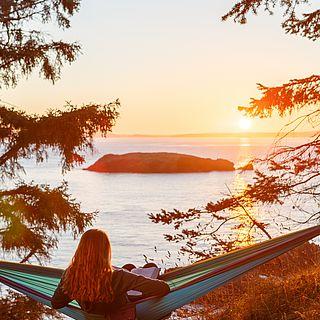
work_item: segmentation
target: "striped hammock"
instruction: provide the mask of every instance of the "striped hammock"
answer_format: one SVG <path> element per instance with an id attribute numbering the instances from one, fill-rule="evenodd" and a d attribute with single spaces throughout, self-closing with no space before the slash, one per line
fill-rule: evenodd
<path id="1" fill-rule="evenodd" d="M 223 285 L 253 268 L 262 264 L 296 247 L 320 234 L 320 225 L 303 230 L 295 232 L 269 240 L 216 257 L 201 261 L 188 266 L 177 269 L 160 276 L 161 279 L 167 282 L 171 290 L 165 297 L 153 297 L 135 302 L 136 306 L 137 318 L 140 320 L 160 320 L 174 310 L 183 306 L 219 287 Z M 0 282 L 50 307 L 51 305 L 51 298 L 59 282 L 63 271 L 62 269 L 0 261 Z M 76 302 L 72 302 L 66 307 L 58 310 L 73 319 L 82 320 L 88 319 L 93 320 L 102 320 L 104 316 L 89 314 L 81 310 L 79 306 Z"/>

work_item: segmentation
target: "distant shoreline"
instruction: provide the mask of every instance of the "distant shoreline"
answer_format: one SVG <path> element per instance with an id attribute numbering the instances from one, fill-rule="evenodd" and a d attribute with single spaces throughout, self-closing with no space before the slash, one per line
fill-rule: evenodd
<path id="1" fill-rule="evenodd" d="M 183 134 L 115 134 L 111 133 L 107 135 L 110 138 L 279 138 L 286 133 L 270 132 L 248 132 L 246 133 L 199 133 L 191 134 L 193 133 L 187 134 L 189 133 Z M 311 137 L 317 133 L 315 132 L 307 131 L 305 132 L 293 132 L 285 136 L 291 138 L 296 138 Z"/>

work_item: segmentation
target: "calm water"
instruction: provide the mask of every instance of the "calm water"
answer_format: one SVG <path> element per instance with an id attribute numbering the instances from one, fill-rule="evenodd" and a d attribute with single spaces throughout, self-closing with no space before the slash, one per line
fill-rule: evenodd
<path id="1" fill-rule="evenodd" d="M 130 262 L 138 265 L 144 263 L 144 255 L 155 258 L 159 262 L 161 258 L 166 256 L 167 251 L 175 252 L 177 248 L 164 240 L 162 234 L 171 230 L 167 227 L 154 224 L 148 219 L 148 214 L 152 212 L 159 212 L 162 208 L 170 210 L 174 208 L 183 209 L 205 205 L 209 201 L 217 199 L 227 192 L 227 185 L 231 188 L 251 179 L 252 172 L 241 173 L 237 172 L 219 172 L 188 174 L 108 174 L 85 171 L 80 168 L 75 169 L 63 176 L 57 167 L 58 159 L 53 156 L 48 162 L 40 166 L 35 165 L 33 161 L 29 160 L 24 162 L 26 170 L 26 180 L 57 185 L 63 179 L 68 181 L 71 194 L 81 203 L 83 211 L 100 211 L 93 226 L 108 230 L 113 246 L 113 263 L 119 265 Z M 95 140 L 96 150 L 95 154 L 88 157 L 85 167 L 106 153 L 124 153 L 138 151 L 159 151 L 176 152 L 212 158 L 225 158 L 237 163 L 245 162 L 254 156 L 264 156 L 271 148 L 273 139 L 267 138 L 251 139 L 243 138 L 116 138 L 112 138 L 105 140 L 99 139 Z M 69 234 L 64 234 L 60 240 L 59 248 L 55 250 L 51 264 L 65 268 L 78 242 Z M 289 143 L 298 143 L 296 138 Z M 281 210 L 289 210 L 288 207 Z M 169 263 L 175 263 L 172 259 Z"/>

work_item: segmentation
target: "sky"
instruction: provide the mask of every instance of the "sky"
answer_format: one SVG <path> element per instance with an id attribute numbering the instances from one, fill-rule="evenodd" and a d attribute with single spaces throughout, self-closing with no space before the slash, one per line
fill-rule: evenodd
<path id="1" fill-rule="evenodd" d="M 21 80 L 15 89 L 1 89 L 0 99 L 14 104 L 31 113 L 43 113 L 49 108 L 61 108 L 67 100 L 79 105 L 92 102 L 107 103 L 119 98 L 121 103 L 120 117 L 114 129 L 114 133 L 127 134 L 168 134 L 226 132 L 263 132 L 278 131 L 289 119 L 281 120 L 276 117 L 265 120 L 255 120 L 246 123 L 237 109 L 237 105 L 247 105 L 251 97 L 260 97 L 256 87 L 257 82 L 267 85 L 278 85 L 293 78 L 305 77 L 315 73 L 320 54 L 319 44 L 303 38 L 285 34 L 281 26 L 281 15 L 279 9 L 277 14 L 270 16 L 262 12 L 258 17 L 251 17 L 246 25 L 237 25 L 232 20 L 222 23 L 221 18 L 231 7 L 234 1 L 224 0 L 164 0 L 160 1 L 140 0 L 82 0 L 81 11 L 71 18 L 72 28 L 63 32 L 49 25 L 44 25 L 43 30 L 52 33 L 55 39 L 78 41 L 82 46 L 82 52 L 77 61 L 63 68 L 61 79 L 54 84 L 39 78 L 37 71 L 26 80 Z"/>

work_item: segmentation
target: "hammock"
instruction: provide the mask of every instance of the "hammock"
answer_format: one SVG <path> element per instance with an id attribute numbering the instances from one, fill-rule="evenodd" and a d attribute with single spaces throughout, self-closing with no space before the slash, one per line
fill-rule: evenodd
<path id="1" fill-rule="evenodd" d="M 137 315 L 138 320 L 159 320 L 172 312 L 172 311 L 185 305 L 215 289 L 223 285 L 253 268 L 262 264 L 296 247 L 320 234 L 320 225 L 303 230 L 295 232 L 266 241 L 216 257 L 201 261 L 185 267 L 180 268 L 162 275 L 160 279 L 166 281 L 170 287 L 170 291 L 165 297 L 154 297 L 141 300 L 135 302 Z M 60 280 L 63 269 L 54 268 L 0 261 L 0 282 L 50 307 L 51 307 L 51 298 Z M 104 316 L 89 314 L 81 310 L 79 306 L 76 302 L 72 302 L 66 307 L 58 310 L 76 320 L 103 320 Z"/>

